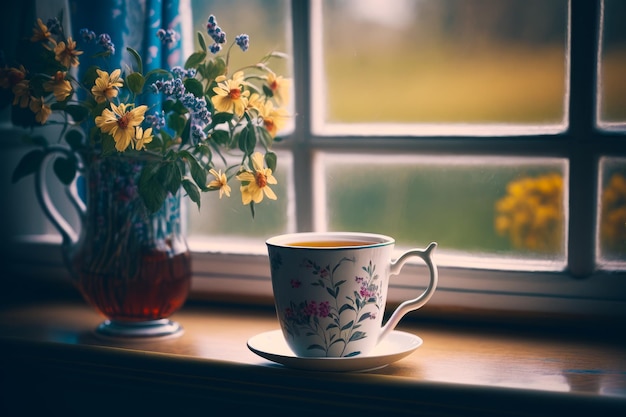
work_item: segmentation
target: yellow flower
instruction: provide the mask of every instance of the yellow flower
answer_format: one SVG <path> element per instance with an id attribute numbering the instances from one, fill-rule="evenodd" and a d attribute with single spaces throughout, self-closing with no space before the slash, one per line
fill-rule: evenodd
<path id="1" fill-rule="evenodd" d="M 39 17 L 37 20 L 37 26 L 33 28 L 33 34 L 30 40 L 33 42 L 37 42 L 46 40 L 50 39 L 51 35 L 47 27 L 42 21 Z"/>
<path id="2" fill-rule="evenodd" d="M 48 92 L 52 91 L 57 101 L 60 102 L 64 101 L 72 92 L 72 88 L 70 82 L 65 79 L 66 73 L 67 72 L 57 71 L 55 75 L 48 81 L 43 84 L 44 90 Z"/>
<path id="3" fill-rule="evenodd" d="M 133 106 L 122 103 L 118 106 L 111 102 L 111 110 L 105 108 L 100 116 L 95 117 L 96 124 L 103 133 L 107 133 L 111 135 L 115 142 L 115 146 L 118 151 L 122 152 L 128 148 L 135 136 L 135 128 L 140 125 L 144 118 L 144 114 L 147 109 L 147 105 L 141 105 L 127 112 L 127 108 Z"/>
<path id="4" fill-rule="evenodd" d="M 219 189 L 219 198 L 221 199 L 224 194 L 228 197 L 230 197 L 231 187 L 227 183 L 227 178 L 225 174 L 221 172 L 221 170 L 217 171 L 214 169 L 212 169 L 208 172 L 216 178 L 209 182 L 206 186 L 212 189 Z"/>
<path id="5" fill-rule="evenodd" d="M 258 152 L 254 152 L 251 157 L 254 172 L 250 171 L 245 171 L 236 176 L 236 178 L 247 185 L 241 185 L 240 190 L 242 194 L 242 201 L 245 206 L 252 201 L 259 204 L 263 199 L 264 195 L 275 201 L 277 197 L 267 184 L 277 184 L 277 180 L 272 176 L 272 170 L 268 168 L 264 168 L 264 164 L 263 155 Z"/>
<path id="6" fill-rule="evenodd" d="M 285 125 L 289 116 L 285 108 L 274 108 L 272 102 L 267 102 L 264 106 L 260 111 L 264 126 L 271 136 L 275 137 L 278 131 L 282 129 Z"/>
<path id="7" fill-rule="evenodd" d="M 290 97 L 291 85 L 291 79 L 286 79 L 281 76 L 277 76 L 273 73 L 269 73 L 267 80 L 268 85 L 271 90 L 276 101 L 278 105 L 287 105 L 289 101 Z"/>
<path id="8" fill-rule="evenodd" d="M 507 185 L 507 195 L 497 201 L 495 206 L 497 214 L 495 220 L 495 229 L 500 235 L 508 236 L 514 247 L 518 248 L 544 252 L 554 252 L 560 248 L 563 240 L 563 227 L 564 217 L 562 205 L 563 193 L 563 181 L 560 174 L 554 173 L 533 178 L 527 177 L 513 181 Z"/>
<path id="9" fill-rule="evenodd" d="M 43 97 L 39 98 L 31 97 L 29 107 L 32 112 L 35 113 L 35 120 L 39 123 L 43 125 L 47 120 L 50 115 L 52 110 L 49 106 L 45 104 Z"/>
<path id="10" fill-rule="evenodd" d="M 144 131 L 140 126 L 136 127 L 135 144 L 134 146 L 136 150 L 140 150 L 144 148 L 145 144 L 152 142 L 153 137 L 152 134 L 152 128 L 148 128 Z"/>
<path id="11" fill-rule="evenodd" d="M 78 56 L 84 52 L 76 50 L 76 42 L 69 37 L 66 44 L 64 41 L 59 42 L 54 48 L 55 56 L 55 60 L 62 64 L 64 66 L 68 68 L 71 66 L 75 67 L 79 65 Z"/>
<path id="12" fill-rule="evenodd" d="M 22 108 L 27 108 L 30 98 L 30 86 L 29 81 L 24 79 L 19 82 L 13 86 L 12 91 L 14 95 L 14 99 L 12 103 L 14 106 L 18 105 Z"/>
<path id="13" fill-rule="evenodd" d="M 602 192 L 601 203 L 601 220 L 600 227 L 602 243 L 612 250 L 619 252 L 626 251 L 626 176 L 619 173 L 614 173 L 609 180 Z"/>
<path id="14" fill-rule="evenodd" d="M 114 70 L 110 75 L 107 72 L 97 69 L 98 77 L 95 81 L 95 83 L 91 90 L 96 102 L 101 103 L 118 96 L 118 88 L 123 87 L 123 80 L 120 78 L 121 70 L 119 69 Z"/>
<path id="15" fill-rule="evenodd" d="M 234 74 L 232 79 L 228 79 L 224 76 L 218 76 L 215 81 L 218 82 L 218 86 L 212 90 L 217 94 L 210 99 L 218 112 L 223 112 L 234 113 L 240 117 L 243 115 L 248 103 L 249 91 L 242 91 L 243 78 L 244 74 L 240 71 Z"/>

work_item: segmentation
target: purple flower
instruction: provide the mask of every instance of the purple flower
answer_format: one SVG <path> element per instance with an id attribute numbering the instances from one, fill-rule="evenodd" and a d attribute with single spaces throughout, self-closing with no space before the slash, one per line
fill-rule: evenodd
<path id="1" fill-rule="evenodd" d="M 146 115 L 146 120 L 151 124 L 152 128 L 156 131 L 158 131 L 164 128 L 166 124 L 165 114 L 162 110 L 161 113 L 157 113 Z"/>
<path id="2" fill-rule="evenodd" d="M 103 49 L 111 54 L 115 54 L 115 47 L 111 40 L 111 36 L 105 33 L 103 33 L 99 35 L 98 39 L 98 43 Z"/>
<path id="3" fill-rule="evenodd" d="M 240 47 L 243 52 L 247 51 L 249 47 L 249 36 L 246 34 L 239 34 L 235 39 L 236 44 Z"/>
<path id="4" fill-rule="evenodd" d="M 221 51 L 222 47 L 220 44 L 216 43 L 213 44 L 209 47 L 211 53 L 216 54 Z"/>
<path id="5" fill-rule="evenodd" d="M 207 32 L 211 37 L 215 43 L 220 44 L 226 43 L 226 34 L 218 25 L 216 19 L 214 15 L 210 15 L 206 26 Z"/>
<path id="6" fill-rule="evenodd" d="M 85 42 L 89 43 L 95 40 L 96 39 L 96 35 L 94 31 L 90 30 L 87 28 L 82 28 L 79 33 L 81 37 Z"/>
<path id="7" fill-rule="evenodd" d="M 178 33 L 175 30 L 171 29 L 159 29 L 156 34 L 159 39 L 161 40 L 162 44 L 172 44 L 178 41 L 180 37 Z"/>

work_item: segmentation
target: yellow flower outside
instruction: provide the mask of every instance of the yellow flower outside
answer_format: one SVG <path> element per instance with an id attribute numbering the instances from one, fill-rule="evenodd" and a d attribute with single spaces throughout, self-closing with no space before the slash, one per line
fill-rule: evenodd
<path id="1" fill-rule="evenodd" d="M 105 108 L 100 116 L 95 117 L 95 122 L 102 132 L 110 134 L 113 138 L 115 142 L 115 146 L 118 151 L 122 152 L 128 148 L 135 136 L 135 128 L 139 126 L 144 119 L 144 115 L 147 109 L 147 105 L 141 105 L 127 112 L 127 108 L 132 107 L 132 105 L 122 103 L 118 106 L 111 102 L 111 109 Z"/>
<path id="2" fill-rule="evenodd" d="M 228 184 L 227 178 L 225 174 L 221 172 L 221 170 L 217 171 L 214 169 L 212 169 L 208 172 L 216 178 L 210 182 L 206 185 L 211 189 L 219 189 L 219 198 L 221 199 L 224 194 L 228 197 L 230 197 L 231 188 Z"/>
<path id="3" fill-rule="evenodd" d="M 110 75 L 105 71 L 96 69 L 98 77 L 95 81 L 95 83 L 91 90 L 92 93 L 97 103 L 102 103 L 113 98 L 117 97 L 119 88 L 123 87 L 123 80 L 120 76 L 122 71 L 119 69 L 114 70 Z"/>
<path id="4" fill-rule="evenodd" d="M 277 184 L 277 180 L 273 177 L 271 169 L 264 167 L 264 156 L 259 152 L 252 153 L 251 159 L 254 171 L 250 171 L 246 170 L 236 176 L 237 179 L 247 185 L 241 185 L 240 189 L 242 196 L 242 203 L 247 206 L 250 202 L 259 203 L 263 200 L 265 194 L 270 200 L 276 200 L 277 197 L 268 184 Z"/>

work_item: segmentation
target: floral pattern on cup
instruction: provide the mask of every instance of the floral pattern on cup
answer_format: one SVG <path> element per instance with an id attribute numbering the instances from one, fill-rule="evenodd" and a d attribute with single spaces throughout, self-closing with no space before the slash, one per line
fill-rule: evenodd
<path id="1" fill-rule="evenodd" d="M 344 262 L 355 262 L 354 259 L 343 258 L 332 267 L 318 265 L 313 261 L 305 259 L 300 267 L 309 273 L 312 281 L 302 282 L 298 279 L 291 279 L 291 287 L 295 292 L 304 285 L 320 287 L 328 293 L 331 298 L 326 300 L 304 300 L 298 303 L 293 302 L 282 311 L 283 319 L 286 333 L 291 336 L 304 334 L 315 338 L 316 342 L 309 345 L 307 350 L 322 350 L 326 356 L 330 356 L 329 351 L 337 345 L 342 349 L 339 356 L 348 357 L 359 355 L 360 351 L 350 349 L 351 343 L 367 337 L 367 333 L 360 330 L 363 321 L 375 319 L 381 310 L 381 287 L 375 264 L 370 260 L 368 265 L 362 267 L 363 275 L 358 275 L 353 278 L 360 285 L 360 289 L 350 294 L 342 288 L 346 280 L 335 280 L 335 274 Z M 308 275 L 302 274 L 302 278 Z"/>

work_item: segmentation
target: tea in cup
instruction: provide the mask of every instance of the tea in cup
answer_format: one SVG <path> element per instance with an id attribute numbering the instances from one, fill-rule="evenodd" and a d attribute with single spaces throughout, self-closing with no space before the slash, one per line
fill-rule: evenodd
<path id="1" fill-rule="evenodd" d="M 395 240 L 388 236 L 370 233 L 342 232 L 313 232 L 288 234 L 272 237 L 266 241 L 270 261 L 272 285 L 276 311 L 285 340 L 297 357 L 350 357 L 369 354 L 377 344 L 396 327 L 402 317 L 426 304 L 436 289 L 438 278 L 437 268 L 432 259 L 432 253 L 438 244 L 433 242 L 425 249 L 412 249 L 405 252 L 392 262 L 392 256 Z M 399 305 L 383 326 L 382 322 L 385 310 L 389 280 L 390 276 L 398 274 L 405 263 L 412 257 L 421 258 L 429 268 L 430 278 L 428 285 L 422 294 Z"/>

